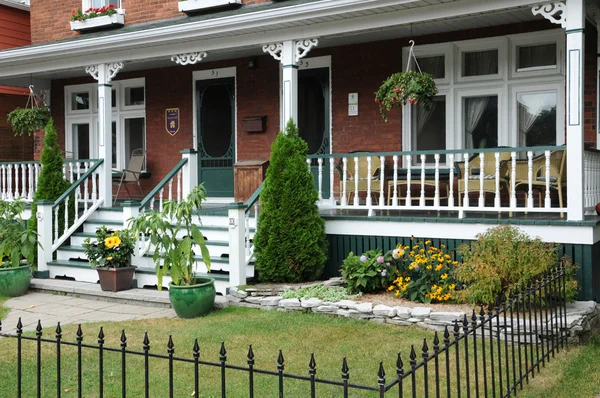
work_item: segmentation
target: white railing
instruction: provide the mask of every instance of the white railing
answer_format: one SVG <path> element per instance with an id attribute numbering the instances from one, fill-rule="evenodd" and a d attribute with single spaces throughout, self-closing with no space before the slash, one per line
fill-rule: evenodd
<path id="1" fill-rule="evenodd" d="M 39 161 L 25 161 L 21 162 L 0 162 L 0 200 L 11 201 L 17 199 L 30 202 L 33 201 L 37 188 L 41 167 Z M 63 174 L 66 180 L 73 183 L 81 177 L 90 166 L 93 160 L 74 160 L 70 159 L 64 161 L 63 170 Z"/>
<path id="2" fill-rule="evenodd" d="M 187 194 L 184 190 L 184 167 L 188 162 L 188 158 L 183 158 L 161 181 L 142 201 L 139 207 L 140 212 L 151 209 L 155 209 L 155 205 L 158 204 L 158 211 L 163 211 L 163 206 L 165 200 L 173 200 L 180 202 Z"/>
<path id="3" fill-rule="evenodd" d="M 317 163 L 317 187 L 319 195 L 319 207 L 324 208 L 367 210 L 369 217 L 377 210 L 401 210 L 454 211 L 462 219 L 465 211 L 521 213 L 532 212 L 562 213 L 566 211 L 563 199 L 563 191 L 566 187 L 566 151 L 564 146 L 547 146 L 541 147 L 480 149 L 472 150 L 413 151 L 390 153 L 358 153 L 308 156 L 309 167 Z M 329 187 L 323 187 L 323 176 L 329 173 Z M 325 189 L 329 189 L 329 199 L 323 199 Z M 552 200 L 551 191 L 557 191 L 557 200 Z"/>
<path id="4" fill-rule="evenodd" d="M 596 150 L 590 150 L 586 149 L 583 154 L 584 166 L 584 209 L 589 212 L 594 211 L 597 204 L 600 203 L 600 151 Z"/>

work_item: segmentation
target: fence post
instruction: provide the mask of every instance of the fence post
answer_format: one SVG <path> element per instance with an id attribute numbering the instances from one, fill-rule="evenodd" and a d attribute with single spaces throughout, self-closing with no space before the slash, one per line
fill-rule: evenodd
<path id="1" fill-rule="evenodd" d="M 230 276 L 229 282 L 231 286 L 238 286 L 246 284 L 246 263 L 245 238 L 246 234 L 245 227 L 245 211 L 246 207 L 244 203 L 238 202 L 236 203 L 231 203 L 228 207 L 229 229 L 229 256 Z"/>
<path id="2" fill-rule="evenodd" d="M 182 155 L 182 159 L 187 158 L 188 162 L 183 166 L 183 173 L 182 196 L 185 199 L 191 191 L 199 184 L 198 177 L 198 160 L 197 151 L 191 148 L 187 148 L 180 151 Z"/>
<path id="3" fill-rule="evenodd" d="M 47 267 L 47 263 L 52 260 L 53 225 L 52 208 L 55 202 L 46 200 L 37 201 L 37 214 L 30 216 L 37 217 L 38 223 L 39 244 L 38 249 L 38 268 L 35 277 L 45 279 L 49 278 L 49 272 Z"/>

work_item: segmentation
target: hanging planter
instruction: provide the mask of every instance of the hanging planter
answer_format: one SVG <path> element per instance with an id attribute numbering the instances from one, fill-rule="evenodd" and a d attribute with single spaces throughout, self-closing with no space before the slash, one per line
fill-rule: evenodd
<path id="1" fill-rule="evenodd" d="M 411 48 L 409 54 L 409 59 L 406 72 L 395 73 L 386 79 L 375 94 L 375 101 L 379 106 L 382 118 L 387 122 L 387 113 L 394 107 L 408 104 L 421 106 L 427 109 L 431 109 L 434 97 L 438 94 L 438 90 L 434 81 L 433 75 L 421 71 L 413 51 L 414 43 L 411 39 Z M 408 70 L 413 59 L 419 70 L 419 71 Z"/>
<path id="2" fill-rule="evenodd" d="M 7 119 L 16 135 L 24 135 L 26 134 L 30 136 L 37 130 L 44 129 L 46 126 L 50 118 L 50 111 L 45 105 L 43 98 L 37 96 L 34 92 L 33 86 L 29 86 L 30 94 L 25 108 L 17 108 L 8 114 L 8 118 Z"/>

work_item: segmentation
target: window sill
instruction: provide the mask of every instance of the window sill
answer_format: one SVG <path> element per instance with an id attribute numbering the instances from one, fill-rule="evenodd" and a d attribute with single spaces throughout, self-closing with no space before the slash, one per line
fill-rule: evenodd
<path id="1" fill-rule="evenodd" d="M 123 9 L 119 9 L 116 14 L 108 16 L 103 16 L 92 18 L 82 21 L 70 21 L 71 30 L 76 31 L 82 31 L 102 29 L 108 27 L 123 26 L 125 13 Z"/>
<path id="2" fill-rule="evenodd" d="M 241 0 L 186 0 L 178 2 L 178 7 L 179 11 L 187 14 L 201 11 L 212 8 L 233 5 L 240 5 L 242 4 Z"/>

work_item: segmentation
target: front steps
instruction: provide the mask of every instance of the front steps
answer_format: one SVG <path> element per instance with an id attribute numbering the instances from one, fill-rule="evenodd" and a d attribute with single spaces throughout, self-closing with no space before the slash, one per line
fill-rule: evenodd
<path id="1" fill-rule="evenodd" d="M 56 259 L 48 263 L 48 268 L 51 278 L 65 279 L 96 284 L 98 280 L 97 271 L 90 267 L 82 245 L 87 238 L 94 239 L 96 230 L 105 224 L 109 229 L 123 229 L 128 223 L 123 221 L 123 213 L 121 209 L 109 208 L 100 208 L 84 224 L 80 232 L 74 233 L 68 241 L 56 251 Z M 215 279 L 215 287 L 218 293 L 226 296 L 229 285 L 229 232 L 227 210 L 202 210 L 200 214 L 200 229 L 204 235 L 211 258 L 211 272 L 208 273 L 198 249 L 196 256 L 196 275 L 201 276 L 207 276 Z M 148 287 L 155 288 L 157 284 L 157 278 L 155 274 L 155 265 L 152 258 L 153 254 L 152 250 L 143 256 L 133 257 L 133 264 L 137 266 L 134 283 L 140 288 Z M 254 277 L 254 265 L 248 265 L 246 271 L 248 280 Z M 168 276 L 163 279 L 163 286 L 167 287 L 171 280 Z"/>

